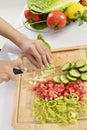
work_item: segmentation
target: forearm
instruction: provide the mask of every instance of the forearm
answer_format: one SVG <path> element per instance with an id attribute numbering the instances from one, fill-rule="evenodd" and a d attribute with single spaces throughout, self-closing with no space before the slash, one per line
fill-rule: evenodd
<path id="1" fill-rule="evenodd" d="M 10 40 L 16 45 L 21 48 L 22 44 L 22 42 L 25 43 L 22 41 L 26 39 L 26 36 L 20 32 L 18 31 L 10 25 L 0 17 L 0 35 L 1 35 Z"/>

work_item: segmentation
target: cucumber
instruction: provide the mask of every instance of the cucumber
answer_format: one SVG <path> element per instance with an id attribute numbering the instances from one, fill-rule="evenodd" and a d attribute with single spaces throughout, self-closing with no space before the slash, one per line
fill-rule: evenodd
<path id="1" fill-rule="evenodd" d="M 56 76 L 53 78 L 54 82 L 59 83 L 61 83 L 60 76 Z"/>
<path id="2" fill-rule="evenodd" d="M 71 63 L 69 62 L 65 64 L 64 64 L 61 69 L 62 71 L 66 71 L 70 69 L 71 65 Z"/>
<path id="3" fill-rule="evenodd" d="M 71 63 L 70 69 L 71 69 L 75 68 L 75 64 L 76 63 L 72 62 Z"/>
<path id="4" fill-rule="evenodd" d="M 67 75 L 61 75 L 60 78 L 61 82 L 65 84 L 67 84 L 69 81 L 66 76 Z"/>
<path id="5" fill-rule="evenodd" d="M 66 74 L 67 79 L 70 81 L 76 81 L 78 79 L 74 77 L 73 78 L 70 74 Z"/>
<path id="6" fill-rule="evenodd" d="M 77 62 L 76 60 L 75 67 L 78 68 L 82 67 L 87 63 L 83 60 L 78 60 Z"/>
<path id="7" fill-rule="evenodd" d="M 85 81 L 87 81 L 87 72 L 81 74 L 81 79 Z"/>
<path id="8" fill-rule="evenodd" d="M 69 72 L 69 74 L 73 77 L 79 78 L 80 76 L 80 74 L 78 70 L 76 69 L 71 69 Z"/>
<path id="9" fill-rule="evenodd" d="M 80 72 L 87 72 L 87 63 L 86 65 L 80 68 L 79 69 Z"/>

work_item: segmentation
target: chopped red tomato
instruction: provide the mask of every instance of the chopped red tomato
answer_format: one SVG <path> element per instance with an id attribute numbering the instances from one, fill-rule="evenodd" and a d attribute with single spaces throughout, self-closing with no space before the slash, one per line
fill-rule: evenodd
<path id="1" fill-rule="evenodd" d="M 71 94 L 77 94 L 79 98 L 79 100 L 82 100 L 83 98 L 83 96 L 85 92 L 84 88 L 84 84 L 83 81 L 79 80 L 78 80 L 75 82 L 70 82 L 67 84 L 66 85 L 62 83 L 60 84 L 55 83 L 53 80 L 47 80 L 49 81 L 40 82 L 37 86 L 33 87 L 33 91 L 41 98 L 46 99 L 50 99 L 48 100 L 54 99 L 61 96 L 68 97 L 70 93 Z"/>

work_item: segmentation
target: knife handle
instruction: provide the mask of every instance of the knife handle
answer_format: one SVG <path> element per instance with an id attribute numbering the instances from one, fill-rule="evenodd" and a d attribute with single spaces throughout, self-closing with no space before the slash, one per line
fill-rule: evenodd
<path id="1" fill-rule="evenodd" d="M 13 71 L 15 75 L 20 74 L 24 73 L 23 72 L 22 70 L 14 68 Z"/>

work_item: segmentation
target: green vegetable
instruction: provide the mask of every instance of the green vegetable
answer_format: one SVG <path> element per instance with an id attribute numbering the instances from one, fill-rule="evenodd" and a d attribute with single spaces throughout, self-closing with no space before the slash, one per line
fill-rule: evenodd
<path id="1" fill-rule="evenodd" d="M 76 69 L 71 69 L 69 72 L 70 75 L 74 77 L 79 78 L 80 76 L 80 74 L 78 70 Z"/>
<path id="2" fill-rule="evenodd" d="M 62 96 L 53 100 L 41 99 L 37 97 L 36 97 L 34 102 L 33 105 L 33 115 L 35 116 L 36 120 L 41 122 L 42 123 L 51 122 L 56 123 L 60 123 L 64 125 L 72 123 L 76 123 L 81 115 L 82 115 L 82 116 L 86 114 L 86 108 L 87 102 L 85 101 L 79 101 L 79 99 L 77 95 L 76 94 L 72 94 L 68 97 L 70 98 L 67 98 Z"/>
<path id="3" fill-rule="evenodd" d="M 71 69 L 74 68 L 75 63 L 73 62 L 68 62 L 64 64 L 61 68 L 62 71 L 66 71 Z"/>
<path id="4" fill-rule="evenodd" d="M 36 22 L 34 22 L 30 20 L 28 20 L 29 25 L 33 28 L 37 30 L 41 30 L 47 28 L 47 25 L 45 20 Z"/>
<path id="5" fill-rule="evenodd" d="M 87 72 L 87 63 L 86 65 L 80 68 L 79 69 L 80 72 Z"/>
<path id="6" fill-rule="evenodd" d="M 54 82 L 59 83 L 61 83 L 60 76 L 56 76 L 53 78 Z"/>
<path id="7" fill-rule="evenodd" d="M 40 34 L 38 34 L 37 39 L 42 40 L 48 48 L 50 51 L 51 47 L 50 44 L 44 40 L 43 36 Z"/>
<path id="8" fill-rule="evenodd" d="M 65 84 L 67 84 L 69 81 L 67 77 L 65 76 L 67 75 L 61 75 L 60 78 L 61 82 Z"/>
<path id="9" fill-rule="evenodd" d="M 87 72 L 81 74 L 81 79 L 85 81 L 87 81 Z"/>
<path id="10" fill-rule="evenodd" d="M 78 68 L 82 67 L 87 63 L 83 60 L 78 60 L 77 62 L 76 60 L 75 67 Z"/>
<path id="11" fill-rule="evenodd" d="M 73 78 L 70 74 L 66 74 L 67 79 L 70 81 L 76 81 L 78 79 L 74 77 Z"/>
<path id="12" fill-rule="evenodd" d="M 80 1 L 81 0 L 27 0 L 27 4 L 28 8 L 34 12 L 34 13 L 43 14 L 47 14 L 52 11 L 55 10 L 62 10 L 69 6 L 70 5 L 74 2 L 76 2 L 76 3 Z"/>

